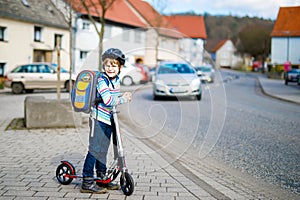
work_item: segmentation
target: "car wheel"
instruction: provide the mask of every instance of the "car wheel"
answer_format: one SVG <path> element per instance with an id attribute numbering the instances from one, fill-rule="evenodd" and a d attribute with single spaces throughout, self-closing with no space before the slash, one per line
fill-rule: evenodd
<path id="1" fill-rule="evenodd" d="M 285 80 L 285 85 L 288 85 L 288 80 Z"/>
<path id="2" fill-rule="evenodd" d="M 69 92 L 71 87 L 70 86 L 70 81 L 66 81 L 65 86 L 66 91 Z M 72 81 L 72 88 L 74 84 L 74 81 Z"/>
<path id="3" fill-rule="evenodd" d="M 122 83 L 123 85 L 128 86 L 133 85 L 133 81 L 131 77 L 129 76 L 125 76 L 124 78 L 123 76 Z"/>
<path id="4" fill-rule="evenodd" d="M 15 94 L 19 94 L 23 93 L 24 87 L 22 83 L 13 83 L 12 86 L 12 92 Z"/>
<path id="5" fill-rule="evenodd" d="M 202 98 L 202 94 L 198 94 L 200 95 L 196 95 L 196 98 L 199 102 Z"/>

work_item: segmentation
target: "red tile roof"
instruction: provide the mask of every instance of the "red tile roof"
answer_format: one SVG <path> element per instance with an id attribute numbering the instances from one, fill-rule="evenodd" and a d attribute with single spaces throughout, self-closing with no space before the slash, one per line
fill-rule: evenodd
<path id="1" fill-rule="evenodd" d="M 228 40 L 229 39 L 226 39 L 222 40 L 217 44 L 215 48 L 213 48 L 212 52 L 215 52 L 223 46 Z"/>
<path id="2" fill-rule="evenodd" d="M 297 7 L 281 7 L 278 14 L 277 19 L 274 26 L 273 30 L 271 34 L 272 37 L 296 36 L 300 36 L 300 6 L 295 6 Z"/>
<path id="3" fill-rule="evenodd" d="M 151 27 L 166 27 L 167 23 L 168 24 L 160 13 L 155 10 L 148 2 L 140 0 L 128 0 L 128 1 L 147 22 L 148 22 Z"/>
<path id="4" fill-rule="evenodd" d="M 149 27 L 161 28 L 159 31 L 160 34 L 163 35 L 177 38 L 181 38 L 182 36 L 182 34 L 178 32 L 179 31 L 173 29 L 173 26 L 170 26 L 170 22 L 162 15 L 153 8 L 148 2 L 140 0 L 128 0 L 128 1 L 137 12 L 146 20 L 149 25 Z"/>
<path id="5" fill-rule="evenodd" d="M 206 39 L 207 37 L 205 25 L 203 16 L 180 15 L 175 15 L 173 16 L 166 16 L 166 18 L 171 24 L 174 28 L 185 35 L 184 37 L 199 38 Z"/>
<path id="6" fill-rule="evenodd" d="M 105 15 L 105 19 L 119 23 L 123 23 L 129 25 L 131 25 L 137 27 L 146 27 L 146 25 L 134 12 L 129 6 L 125 0 L 116 0 L 113 4 L 107 11 Z M 95 6 L 96 7 L 90 6 L 92 7 L 90 10 L 91 15 L 97 17 L 101 17 L 102 13 L 102 10 L 100 5 L 99 4 L 99 0 L 85 0 L 86 4 L 92 5 L 93 2 Z M 81 0 L 72 0 L 72 4 L 74 10 L 80 13 L 84 14 L 88 14 L 83 6 L 81 2 Z"/>

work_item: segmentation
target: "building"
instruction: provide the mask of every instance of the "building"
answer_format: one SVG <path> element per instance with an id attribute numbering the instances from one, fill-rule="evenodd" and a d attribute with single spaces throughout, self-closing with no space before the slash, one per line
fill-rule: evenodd
<path id="1" fill-rule="evenodd" d="M 203 44 L 206 37 L 205 27 L 202 16 L 185 18 L 176 16 L 176 20 L 173 20 L 174 24 L 170 21 L 170 17 L 163 16 L 152 7 L 148 2 L 140 0 L 116 0 L 107 11 L 105 15 L 105 27 L 103 48 L 116 47 L 120 48 L 126 55 L 129 62 L 134 63 L 138 60 L 142 61 L 146 66 L 153 67 L 160 61 L 167 60 L 178 60 L 183 58 L 194 63 L 202 61 Z M 93 68 L 97 65 L 99 37 L 93 25 L 89 19 L 87 13 L 80 0 L 52 0 L 59 8 L 63 13 L 67 12 L 63 10 L 68 2 L 71 5 L 74 12 L 73 27 L 73 58 L 75 73 L 84 67 Z M 89 13 L 98 21 L 97 24 L 98 30 L 101 27 L 100 18 L 102 14 L 100 5 Z M 190 24 L 188 32 L 181 32 L 185 30 L 184 24 Z M 198 27 L 194 30 L 192 25 L 197 20 Z M 192 32 L 194 32 L 198 35 L 193 35 Z"/>
<path id="2" fill-rule="evenodd" d="M 282 65 L 286 62 L 291 62 L 292 66 L 296 67 L 300 67 L 300 22 L 299 24 L 300 18 L 300 5 L 295 7 L 281 7 L 278 14 L 273 30 L 271 34 L 272 39 L 271 42 L 271 62 L 275 65 Z"/>
<path id="3" fill-rule="evenodd" d="M 11 70 L 17 65 L 26 63 L 37 62 L 48 62 L 57 63 L 57 52 L 56 48 L 59 40 L 60 40 L 61 57 L 61 66 L 68 69 L 70 65 L 69 58 L 69 36 L 68 25 L 63 16 L 49 0 L 45 0 L 41 1 L 37 0 L 17 0 L 13 1 L 7 0 L 0 0 L 0 75 L 2 75 L 6 72 Z"/>
<path id="4" fill-rule="evenodd" d="M 147 25 L 146 40 L 146 44 L 144 48 L 145 50 L 145 57 L 142 61 L 147 65 L 153 67 L 160 61 L 169 60 L 178 60 L 182 58 L 179 53 L 180 47 L 179 41 L 182 37 L 182 33 L 181 33 L 172 26 L 170 22 L 166 17 L 162 15 L 149 4 L 148 2 L 140 0 L 127 0 L 135 11 L 136 11 L 138 15 L 146 21 Z"/>
<path id="5" fill-rule="evenodd" d="M 188 61 L 193 65 L 195 66 L 202 65 L 203 63 L 204 51 L 205 53 L 204 47 L 205 41 L 207 37 L 205 25 L 203 16 L 178 15 L 173 15 L 171 16 L 167 16 L 167 19 L 170 23 L 173 29 L 177 30 L 178 32 L 182 33 L 182 37 L 179 41 L 179 52 L 180 56 Z"/>
<path id="6" fill-rule="evenodd" d="M 235 55 L 236 49 L 235 45 L 233 43 L 230 39 L 226 39 L 221 41 L 217 44 L 217 45 L 212 51 L 212 57 L 215 62 L 216 67 L 218 68 L 223 67 L 234 68 L 236 67 L 238 62 L 240 59 L 239 57 Z"/>
<path id="7" fill-rule="evenodd" d="M 99 36 L 96 30 L 100 30 L 101 26 L 101 19 L 102 15 L 100 6 L 89 10 L 96 22 L 95 27 L 80 0 L 47 0 L 43 1 L 33 0 L 18 0 L 14 1 L 4 0 L 0 0 L 0 15 L 1 19 L 0 24 L 0 70 L 3 73 L 18 64 L 37 62 L 57 62 L 57 53 L 56 49 L 58 38 L 61 39 L 61 66 L 68 69 L 72 63 L 73 72 L 78 72 L 84 68 L 98 68 L 99 58 L 98 52 L 99 40 Z M 113 4 L 107 11 L 105 17 L 105 26 L 103 46 L 104 50 L 111 47 L 116 47 L 121 49 L 125 53 L 127 58 L 130 63 L 134 63 L 138 59 L 148 66 L 153 67 L 160 61 L 169 60 L 177 60 L 184 59 L 196 65 L 203 60 L 203 46 L 206 36 L 204 22 L 201 16 L 194 17 L 190 16 L 184 17 L 167 17 L 160 14 L 147 2 L 140 0 L 117 0 Z M 193 27 L 194 22 L 198 25 Z M 187 27 L 183 26 L 186 24 L 190 25 Z"/>
<path id="8" fill-rule="evenodd" d="M 107 11 L 105 15 L 105 27 L 103 43 L 103 49 L 112 48 L 112 47 L 121 49 L 126 54 L 127 58 L 130 62 L 134 62 L 135 57 L 144 57 L 145 53 L 143 48 L 145 45 L 145 29 L 146 25 L 142 19 L 137 16 L 135 12 L 125 0 L 116 0 Z M 78 72 L 84 68 L 99 69 L 99 64 L 98 60 L 99 56 L 99 36 L 93 23 L 89 18 L 88 13 L 82 4 L 80 0 L 70 0 L 66 1 L 62 0 L 52 0 L 66 17 L 69 15 L 65 8 L 70 5 L 71 5 L 73 13 L 73 24 L 72 22 L 73 30 L 72 36 L 73 40 L 73 71 Z M 100 33 L 101 23 L 100 19 L 102 15 L 101 10 L 102 10 L 99 4 L 89 10 L 91 15 L 95 19 L 97 29 Z"/>

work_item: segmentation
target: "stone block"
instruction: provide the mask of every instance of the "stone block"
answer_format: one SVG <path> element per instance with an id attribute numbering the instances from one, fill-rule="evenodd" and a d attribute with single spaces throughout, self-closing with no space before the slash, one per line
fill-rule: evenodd
<path id="1" fill-rule="evenodd" d="M 24 119 L 26 128 L 63 128 L 81 126 L 82 124 L 82 120 L 81 113 L 75 113 L 72 108 L 71 102 L 67 99 L 63 99 L 59 100 L 55 99 L 46 99 L 42 96 L 29 96 L 25 98 L 24 107 Z"/>

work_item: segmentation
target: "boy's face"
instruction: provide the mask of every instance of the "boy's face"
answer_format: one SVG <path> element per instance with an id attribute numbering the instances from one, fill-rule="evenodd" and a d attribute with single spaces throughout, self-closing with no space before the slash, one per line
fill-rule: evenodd
<path id="1" fill-rule="evenodd" d="M 119 62 L 115 59 L 106 58 L 104 61 L 104 70 L 106 73 L 110 78 L 114 78 L 119 74 L 120 70 L 120 66 Z"/>

